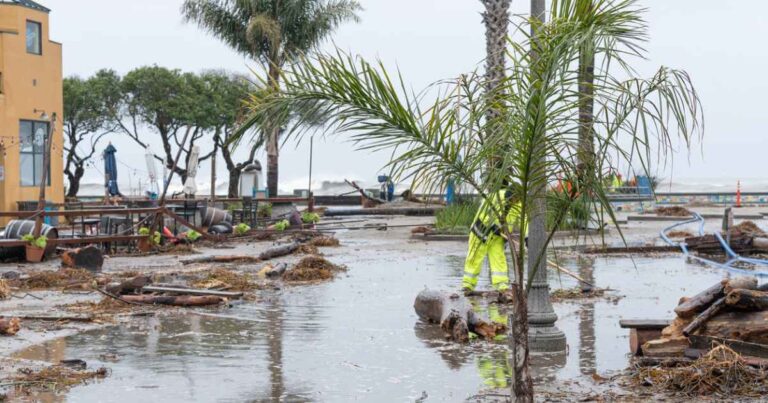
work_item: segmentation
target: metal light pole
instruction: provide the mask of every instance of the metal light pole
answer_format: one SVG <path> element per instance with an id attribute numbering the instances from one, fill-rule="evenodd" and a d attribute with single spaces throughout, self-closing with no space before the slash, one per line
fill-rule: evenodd
<path id="1" fill-rule="evenodd" d="M 533 191 L 539 194 L 534 199 L 528 242 L 528 265 L 529 281 L 532 281 L 528 297 L 529 347 L 531 351 L 542 352 L 559 352 L 566 350 L 566 343 L 565 334 L 555 326 L 557 317 L 550 301 L 549 288 L 547 278 L 547 267 L 546 244 L 547 235 L 546 224 L 546 188 L 542 187 Z M 543 23 L 545 19 L 545 0 L 531 0 L 531 19 L 537 19 Z M 532 26 L 532 35 L 535 41 L 535 30 Z M 529 278 L 533 273 L 533 279 Z"/>

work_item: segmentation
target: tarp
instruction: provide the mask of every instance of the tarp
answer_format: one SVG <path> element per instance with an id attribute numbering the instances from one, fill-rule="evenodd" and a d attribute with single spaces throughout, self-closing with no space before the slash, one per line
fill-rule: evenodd
<path id="1" fill-rule="evenodd" d="M 118 188 L 117 179 L 117 167 L 115 155 L 117 149 L 110 143 L 105 150 L 103 154 L 105 166 L 105 186 L 107 189 L 110 196 L 122 196 Z"/>
<path id="2" fill-rule="evenodd" d="M 198 162 L 200 150 L 198 146 L 193 146 L 190 152 L 187 165 L 187 177 L 184 186 L 183 193 L 194 196 L 197 191 L 197 186 L 195 182 L 198 168 Z"/>

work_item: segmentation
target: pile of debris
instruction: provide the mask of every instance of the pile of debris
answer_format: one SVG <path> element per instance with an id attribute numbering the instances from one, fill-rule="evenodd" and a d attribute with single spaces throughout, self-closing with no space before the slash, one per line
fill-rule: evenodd
<path id="1" fill-rule="evenodd" d="M 752 221 L 743 221 L 740 224 L 730 227 L 729 232 L 721 234 L 735 252 L 739 254 L 744 254 L 768 252 L 768 235 Z M 705 254 L 724 254 L 722 245 L 716 236 L 712 234 L 686 237 L 685 242 L 689 250 Z"/>
<path id="2" fill-rule="evenodd" d="M 655 213 L 657 216 L 674 217 L 690 217 L 693 215 L 690 210 L 683 207 L 677 206 L 671 206 L 669 207 L 658 207 L 655 209 Z"/>
<path id="3" fill-rule="evenodd" d="M 768 367 L 768 285 L 758 286 L 756 278 L 750 277 L 738 277 L 724 280 L 690 298 L 683 298 L 674 310 L 677 316 L 670 324 L 659 331 L 644 329 L 638 333 L 634 328 L 630 338 L 634 344 L 633 353 L 644 356 L 635 361 L 636 368 L 635 377 L 642 384 L 655 386 L 689 394 L 726 393 L 751 394 L 755 389 L 749 384 L 757 379 L 764 381 L 768 376 L 764 369 Z"/>

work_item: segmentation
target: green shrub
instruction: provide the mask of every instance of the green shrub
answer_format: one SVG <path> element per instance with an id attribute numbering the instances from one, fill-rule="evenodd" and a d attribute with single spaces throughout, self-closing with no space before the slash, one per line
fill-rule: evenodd
<path id="1" fill-rule="evenodd" d="M 162 236 L 160 232 L 156 231 L 154 233 L 149 239 L 150 244 L 155 245 L 159 245 L 161 241 Z M 149 236 L 151 232 L 150 228 L 145 227 L 141 227 L 138 231 L 139 235 Z"/>
<path id="2" fill-rule="evenodd" d="M 320 221 L 320 217 L 317 213 L 309 212 L 303 212 L 301 216 L 301 219 L 303 223 L 308 224 L 314 224 L 319 222 Z"/>
<path id="3" fill-rule="evenodd" d="M 202 235 L 202 234 L 194 230 L 190 230 L 186 232 L 186 237 L 189 241 L 194 242 L 199 239 Z"/>
<path id="4" fill-rule="evenodd" d="M 47 245 L 47 237 L 43 235 L 37 238 L 30 234 L 27 234 L 22 236 L 22 240 L 38 248 L 45 249 Z"/>
<path id="5" fill-rule="evenodd" d="M 435 225 L 437 230 L 446 231 L 452 231 L 469 232 L 475 216 L 479 207 L 479 200 L 467 200 L 462 202 L 449 205 L 437 212 L 435 216 Z"/>
<path id="6" fill-rule="evenodd" d="M 257 216 L 261 218 L 270 218 L 272 215 L 272 211 L 273 211 L 271 203 L 260 203 L 257 209 Z"/>
<path id="7" fill-rule="evenodd" d="M 233 230 L 235 235 L 244 235 L 249 231 L 251 230 L 251 227 L 245 223 L 240 223 L 235 226 Z"/>
<path id="8" fill-rule="evenodd" d="M 283 231 L 287 229 L 290 225 L 289 221 L 287 220 L 281 220 L 274 224 L 274 229 L 278 231 Z"/>

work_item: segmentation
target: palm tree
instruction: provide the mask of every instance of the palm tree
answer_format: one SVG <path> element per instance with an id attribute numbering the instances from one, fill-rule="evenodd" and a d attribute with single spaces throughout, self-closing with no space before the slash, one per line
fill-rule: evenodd
<path id="1" fill-rule="evenodd" d="M 331 34 L 342 23 L 348 21 L 358 21 L 357 12 L 362 9 L 356 0 L 185 0 L 182 6 L 182 13 L 186 21 L 194 22 L 227 44 L 238 52 L 262 63 L 267 71 L 267 85 L 275 92 L 280 92 L 280 77 L 283 66 L 297 55 L 303 54 L 313 49 Z M 278 191 L 279 139 L 282 122 L 268 119 L 261 125 L 262 135 L 266 137 L 268 159 L 267 164 L 267 184 L 269 196 L 275 197 Z"/>
<path id="2" fill-rule="evenodd" d="M 533 401 L 528 351 L 527 294 L 554 233 L 570 207 L 586 198 L 602 206 L 615 224 L 615 218 L 599 175 L 621 162 L 641 167 L 647 172 L 651 162 L 662 164 L 670 156 L 672 138 L 679 137 L 688 148 L 703 129 L 700 100 L 686 72 L 662 67 L 650 78 L 638 78 L 629 65 L 632 59 L 643 57 L 642 44 L 646 37 L 646 25 L 634 0 L 554 0 L 547 21 L 542 8 L 536 8 L 535 18 L 521 22 L 532 25 L 533 36 L 520 29 L 524 42 L 511 43 L 508 59 L 511 64 L 502 83 L 506 111 L 497 122 L 487 123 L 484 113 L 496 106 L 494 100 L 478 95 L 484 93 L 484 80 L 472 73 L 460 82 L 463 91 L 442 88 L 424 93 L 441 94 L 432 101 L 409 95 L 401 78 L 394 79 L 380 64 L 374 64 L 339 52 L 300 61 L 286 70 L 283 94 L 254 98 L 251 107 L 253 116 L 283 116 L 300 109 L 308 116 L 325 116 L 327 129 L 348 133 L 361 149 L 395 149 L 400 152 L 387 166 L 399 180 L 409 180 L 429 193 L 443 189 L 445 177 L 458 178 L 486 201 L 502 190 L 519 202 L 523 213 L 514 227 L 524 227 L 539 211 L 550 188 L 561 179 L 572 182 L 574 191 L 559 194 L 564 203 L 557 203 L 555 223 L 541 242 L 541 248 L 527 251 L 522 242 L 516 242 L 505 220 L 505 207 L 493 208 L 512 251 L 515 299 L 512 332 L 513 345 L 514 393 L 517 401 Z M 578 160 L 580 99 L 578 61 L 585 48 L 614 69 L 595 70 L 593 100 L 597 113 L 592 132 L 595 143 L 595 171 L 591 177 L 582 177 Z M 592 1 L 591 18 L 575 18 L 585 1 Z M 474 133 L 488 123 L 495 126 L 480 143 Z M 298 121 L 287 130 L 288 135 L 300 135 L 305 130 Z M 527 282 L 524 276 L 527 257 L 531 262 Z M 457 101 L 468 114 L 455 114 Z"/>
<path id="3" fill-rule="evenodd" d="M 499 92 L 503 87 L 506 71 L 506 57 L 509 20 L 509 11 L 511 0 L 480 0 L 486 10 L 482 14 L 482 18 L 486 31 L 486 57 L 485 84 L 486 96 L 493 99 L 496 107 L 489 109 L 486 113 L 486 118 L 490 123 L 501 117 L 503 100 L 503 94 Z"/>

